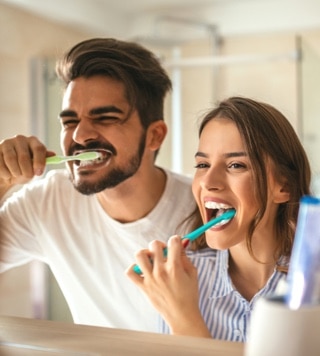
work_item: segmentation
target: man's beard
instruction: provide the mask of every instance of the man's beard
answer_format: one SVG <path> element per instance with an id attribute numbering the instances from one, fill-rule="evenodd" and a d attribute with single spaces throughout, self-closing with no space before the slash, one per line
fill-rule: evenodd
<path id="1" fill-rule="evenodd" d="M 110 171 L 106 176 L 95 182 L 87 182 L 85 181 L 77 183 L 70 177 L 75 189 L 79 192 L 85 195 L 89 195 L 97 193 L 107 189 L 113 188 L 127 179 L 133 176 L 137 171 L 139 169 L 144 152 L 145 148 L 146 133 L 144 132 L 141 136 L 138 149 L 135 155 L 131 157 L 128 163 L 124 169 L 116 168 Z"/>

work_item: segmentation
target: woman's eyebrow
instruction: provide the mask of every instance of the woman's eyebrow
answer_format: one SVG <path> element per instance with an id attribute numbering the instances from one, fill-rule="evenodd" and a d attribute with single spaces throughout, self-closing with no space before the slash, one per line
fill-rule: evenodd
<path id="1" fill-rule="evenodd" d="M 200 157 L 207 158 L 208 156 L 208 155 L 200 151 L 199 151 L 195 153 L 195 157 Z"/>
<path id="2" fill-rule="evenodd" d="M 242 151 L 238 151 L 240 152 L 232 152 L 224 154 L 224 155 L 226 158 L 239 157 L 248 156 L 246 152 Z"/>
<path id="3" fill-rule="evenodd" d="M 224 157 L 226 158 L 241 157 L 248 156 L 248 154 L 247 153 L 243 151 L 238 151 L 240 152 L 231 152 L 223 154 Z M 195 157 L 199 157 L 208 158 L 209 156 L 209 155 L 203 152 L 199 151 L 197 153 L 196 151 Z"/>

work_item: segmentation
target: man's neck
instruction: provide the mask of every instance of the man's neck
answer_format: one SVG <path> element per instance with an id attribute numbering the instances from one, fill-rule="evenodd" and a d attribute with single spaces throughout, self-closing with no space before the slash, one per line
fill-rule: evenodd
<path id="1" fill-rule="evenodd" d="M 164 171 L 154 166 L 154 169 L 147 174 L 132 177 L 128 179 L 114 188 L 105 190 L 97 194 L 98 199 L 102 207 L 109 216 L 118 221 L 124 223 L 132 222 L 140 219 L 147 215 L 158 203 L 164 191 L 166 183 L 166 175 Z"/>

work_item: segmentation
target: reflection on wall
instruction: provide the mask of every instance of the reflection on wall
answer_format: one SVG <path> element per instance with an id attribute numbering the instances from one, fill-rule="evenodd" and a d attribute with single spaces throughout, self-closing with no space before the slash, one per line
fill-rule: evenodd
<path id="1" fill-rule="evenodd" d="M 320 196 L 320 161 L 319 157 L 320 147 L 320 102 L 319 98 L 320 88 L 320 57 L 316 52 L 304 39 L 300 39 L 299 44 L 301 52 L 301 58 L 299 71 L 300 87 L 301 115 L 302 119 L 301 132 L 302 141 L 312 166 L 312 185 L 313 193 Z"/>
<path id="2" fill-rule="evenodd" d="M 58 119 L 58 115 L 61 109 L 62 87 L 57 78 L 55 72 L 55 60 L 50 58 L 43 58 L 34 58 L 30 60 L 30 92 L 31 108 L 30 123 L 31 133 L 41 139 L 46 144 L 49 149 L 55 151 L 58 155 L 61 152 L 59 140 L 60 125 Z"/>
<path id="3" fill-rule="evenodd" d="M 298 49 L 295 35 L 265 36 L 261 38 L 256 37 L 223 39 L 218 57 L 212 53 L 212 44 L 210 40 L 197 41 L 186 43 L 179 47 L 160 47 L 155 44 L 148 45 L 162 60 L 174 82 L 178 71 L 178 84 L 173 90 L 180 90 L 178 100 L 180 125 L 179 132 L 182 157 L 181 167 L 176 167 L 172 155 L 175 139 L 174 123 L 175 101 L 172 94 L 166 100 L 165 120 L 169 128 L 168 136 L 160 152 L 157 163 L 167 168 L 181 170 L 187 174 L 193 174 L 194 156 L 198 140 L 197 135 L 198 119 L 219 100 L 234 95 L 248 96 L 272 104 L 285 114 L 300 135 L 314 165 L 314 171 L 320 175 L 320 163 L 314 163 L 316 158 L 314 152 L 319 151 L 320 139 L 314 129 L 320 108 L 317 104 L 316 95 L 309 95 L 317 90 L 313 85 L 320 81 L 314 80 L 315 74 L 320 78 L 319 69 L 315 70 L 318 65 L 318 58 L 310 48 L 303 47 L 303 63 L 299 63 Z M 45 85 L 45 90 L 34 90 L 37 96 L 35 112 L 35 116 L 40 115 L 41 119 L 46 118 L 46 124 L 43 128 L 43 120 L 34 120 L 39 123 L 39 127 L 33 126 L 36 134 L 42 137 L 50 149 L 59 151 L 59 126 L 57 118 L 61 105 L 61 88 L 54 76 L 54 61 L 38 59 L 37 67 L 44 82 L 38 85 Z M 47 282 L 49 293 L 49 317 L 53 319 L 64 319 L 68 314 L 67 307 L 63 305 L 63 299 L 51 274 Z M 301 64 L 304 68 L 302 79 L 297 76 L 297 69 Z M 297 99 L 302 90 L 303 93 L 303 112 Z M 174 57 L 178 50 L 178 58 Z"/>
<path id="4" fill-rule="evenodd" d="M 30 126 L 32 131 L 31 133 L 41 139 L 49 149 L 59 154 L 61 153 L 60 144 L 60 125 L 58 119 L 58 115 L 61 110 L 62 87 L 55 74 L 55 60 L 48 58 L 35 58 L 30 61 L 31 107 L 31 119 Z M 49 268 L 45 264 L 37 263 L 30 269 L 32 284 L 31 282 L 32 293 L 37 301 L 33 303 L 35 309 L 34 311 L 35 317 L 39 316 L 39 309 L 45 318 L 55 320 L 72 321 L 71 314 L 60 289 L 54 277 Z M 51 165 L 46 169 L 53 169 Z M 40 288 L 45 288 L 45 291 L 41 291 Z"/>

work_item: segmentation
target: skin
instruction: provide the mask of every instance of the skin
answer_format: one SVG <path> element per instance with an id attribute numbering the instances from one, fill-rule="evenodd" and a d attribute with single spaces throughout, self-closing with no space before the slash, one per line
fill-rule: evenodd
<path id="1" fill-rule="evenodd" d="M 80 77 L 70 82 L 64 94 L 62 108 L 60 115 L 61 125 L 61 146 L 64 154 L 72 154 L 77 151 L 89 148 L 109 147 L 112 153 L 109 163 L 91 164 L 82 168 L 76 161 L 67 163 L 71 179 L 76 189 L 84 184 L 92 187 L 106 177 L 110 178 L 112 172 L 124 172 L 130 175 L 114 186 L 96 192 L 99 201 L 104 210 L 113 218 L 122 222 L 134 221 L 148 214 L 156 204 L 164 190 L 166 178 L 164 172 L 154 165 L 154 153 L 161 145 L 166 135 L 167 129 L 163 120 L 158 120 L 152 123 L 145 133 L 140 122 L 138 112 L 134 109 L 130 111 L 130 107 L 125 95 L 125 89 L 122 83 L 113 79 L 101 75 L 88 78 Z M 5 192 L 11 185 L 20 182 L 24 182 L 37 175 L 41 175 L 45 168 L 45 157 L 55 154 L 50 151 L 35 137 L 27 137 L 20 135 L 0 142 L 0 161 L 1 193 Z M 143 145 L 145 150 L 140 152 Z"/>
<path id="2" fill-rule="evenodd" d="M 246 244 L 246 239 L 249 224 L 257 211 L 259 206 L 254 194 L 254 181 L 252 168 L 239 132 L 236 126 L 230 119 L 219 118 L 211 121 L 206 125 L 200 137 L 198 150 L 195 156 L 196 166 L 192 189 L 204 222 L 210 219 L 211 215 L 205 207 L 205 201 L 213 201 L 226 204 L 236 209 L 236 216 L 228 223 L 222 226 L 212 228 L 206 232 L 206 239 L 209 246 L 216 249 L 228 249 L 230 257 L 229 266 L 229 274 L 236 288 L 248 301 L 263 287 L 274 270 L 275 262 L 273 256 L 276 245 L 275 241 L 274 224 L 278 204 L 289 200 L 289 194 L 285 188 L 285 184 L 274 177 L 272 162 L 266 161 L 268 176 L 268 204 L 264 217 L 256 229 L 253 236 L 253 248 L 255 256 L 264 263 L 260 263 L 250 256 Z M 196 270 L 186 256 L 179 236 L 174 236 L 169 239 L 167 261 L 163 256 L 162 250 L 164 245 L 156 240 L 149 244 L 149 249 L 139 251 L 136 255 L 136 260 L 143 272 L 142 276 L 135 274 L 130 266 L 127 271 L 129 278 L 145 292 L 155 307 L 165 319 L 170 327 L 172 334 L 211 337 L 198 308 L 198 291 Z M 152 265 L 150 259 L 154 260 Z"/>

